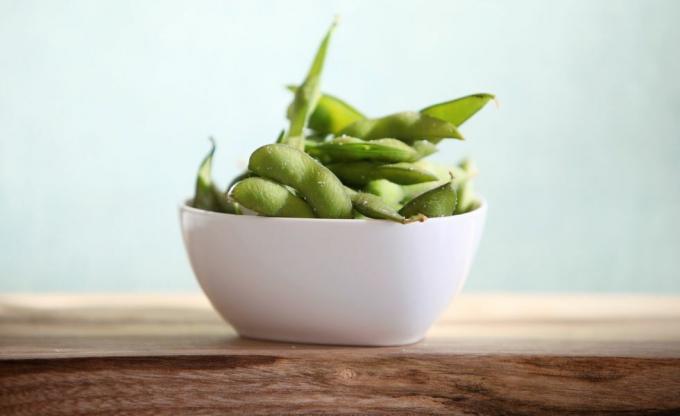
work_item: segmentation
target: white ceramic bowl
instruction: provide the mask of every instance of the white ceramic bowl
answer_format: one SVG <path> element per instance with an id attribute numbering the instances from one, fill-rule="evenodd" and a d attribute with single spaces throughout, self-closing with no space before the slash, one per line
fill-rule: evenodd
<path id="1" fill-rule="evenodd" d="M 383 220 L 346 220 L 273 218 L 215 213 L 180 205 L 180 215 L 184 241 L 193 270 L 203 290 L 217 311 L 244 337 L 292 342 L 382 346 L 410 344 L 422 339 L 428 329 L 462 287 L 470 269 L 483 229 L 487 207 L 484 201 L 479 209 L 462 215 L 429 219 L 425 222 L 404 225 Z"/>

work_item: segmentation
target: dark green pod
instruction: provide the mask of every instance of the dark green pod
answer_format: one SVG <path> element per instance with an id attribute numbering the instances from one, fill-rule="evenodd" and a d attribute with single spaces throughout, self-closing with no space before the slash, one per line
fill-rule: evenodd
<path id="1" fill-rule="evenodd" d="M 202 162 L 199 167 L 195 188 L 195 194 L 193 200 L 193 206 L 200 209 L 219 212 L 230 213 L 238 213 L 238 207 L 227 199 L 225 194 L 220 191 L 214 183 L 212 177 L 212 162 L 216 147 L 214 139 L 210 138 L 211 144 L 211 149 Z"/>
<path id="2" fill-rule="evenodd" d="M 430 217 L 441 217 L 453 215 L 456 207 L 457 199 L 457 193 L 450 181 L 440 186 L 424 193 L 411 200 L 400 209 L 399 213 L 405 217 L 411 217 L 420 214 Z"/>

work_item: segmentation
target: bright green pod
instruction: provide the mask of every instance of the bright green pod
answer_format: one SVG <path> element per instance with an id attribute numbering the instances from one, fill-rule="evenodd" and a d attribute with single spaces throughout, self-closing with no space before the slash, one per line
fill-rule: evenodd
<path id="1" fill-rule="evenodd" d="M 324 163 L 339 162 L 347 162 L 365 160 L 389 163 L 412 161 L 419 159 L 419 152 L 414 148 L 399 140 L 387 138 L 367 141 L 347 136 L 342 136 L 336 138 L 329 142 L 317 144 L 308 141 L 305 150 L 309 154 L 320 160 Z"/>
<path id="2" fill-rule="evenodd" d="M 411 217 L 420 214 L 430 217 L 441 217 L 453 215 L 456 207 L 457 199 L 457 194 L 452 183 L 447 181 L 447 183 L 428 191 L 416 197 L 410 201 L 400 209 L 399 213 L 405 217 Z"/>
<path id="3" fill-rule="evenodd" d="M 358 120 L 345 128 L 339 133 L 346 135 L 363 139 L 370 140 L 384 138 L 395 138 L 410 144 L 418 140 L 426 140 L 436 144 L 444 138 L 464 139 L 453 123 L 416 112 L 402 112 L 379 118 Z"/>
<path id="4" fill-rule="evenodd" d="M 455 214 L 462 214 L 473 210 L 478 206 L 478 202 L 475 196 L 472 179 L 478 172 L 477 168 L 471 160 L 467 159 L 461 162 L 458 166 L 465 176 L 463 180 L 458 184 L 457 191 L 457 197 L 458 201 L 456 207 Z"/>
<path id="5" fill-rule="evenodd" d="M 310 205 L 317 216 L 323 218 L 351 218 L 352 212 L 352 203 L 339 179 L 328 169 L 304 152 L 288 145 L 282 144 L 269 144 L 259 148 L 252 153 L 249 162 L 249 169 L 258 175 L 272 180 L 295 189 L 299 195 Z"/>
<path id="6" fill-rule="evenodd" d="M 493 94 L 480 93 L 467 96 L 430 106 L 421 110 L 420 113 L 446 121 L 458 127 L 479 111 L 491 100 L 496 99 Z"/>
<path id="7" fill-rule="evenodd" d="M 466 181 L 457 186 L 457 204 L 455 209 L 454 214 L 461 214 L 470 211 L 475 201 L 474 194 L 471 181 Z"/>
<path id="8" fill-rule="evenodd" d="M 321 94 L 315 109 L 310 118 L 307 126 L 316 132 L 323 135 L 332 134 L 336 134 L 345 127 L 357 121 L 365 118 L 365 116 L 349 104 L 338 98 L 328 94 Z M 295 93 L 297 90 L 297 86 L 289 86 L 286 88 Z M 289 106 L 289 118 L 291 108 Z"/>
<path id="9" fill-rule="evenodd" d="M 289 129 L 281 142 L 302 150 L 304 149 L 304 130 L 307 126 L 310 118 L 312 114 L 315 110 L 320 97 L 319 84 L 327 50 L 331 37 L 336 25 L 334 21 L 322 41 L 318 49 L 313 62 L 303 83 L 296 89 L 294 99 L 289 108 L 288 113 L 290 124 Z"/>
<path id="10" fill-rule="evenodd" d="M 367 183 L 364 189 L 367 192 L 378 196 L 390 206 L 395 209 L 401 208 L 401 202 L 404 197 L 403 187 L 384 179 L 377 179 L 379 180 L 374 180 Z"/>
<path id="11" fill-rule="evenodd" d="M 226 195 L 219 191 L 212 178 L 212 162 L 216 147 L 214 139 L 210 138 L 211 144 L 211 148 L 209 152 L 203 160 L 199 167 L 195 188 L 195 194 L 193 200 L 193 206 L 200 209 L 219 212 L 230 213 L 238 213 L 238 206 L 227 200 Z"/>
<path id="12" fill-rule="evenodd" d="M 230 189 L 229 196 L 243 207 L 251 210 L 263 216 L 276 217 L 315 218 L 313 210 L 304 200 L 294 195 L 284 186 L 267 179 L 256 177 L 249 177 L 238 182 Z"/>
<path id="13" fill-rule="evenodd" d="M 433 143 L 426 140 L 419 140 L 414 142 L 411 146 L 416 152 L 418 156 L 415 160 L 418 160 L 428 156 L 437 152 L 438 150 L 437 146 Z"/>
<path id="14" fill-rule="evenodd" d="M 349 186 L 358 187 L 364 187 L 369 181 L 380 179 L 385 179 L 397 184 L 412 184 L 437 180 L 436 175 L 420 167 L 410 163 L 405 163 L 383 164 L 373 162 L 361 161 L 359 162 L 334 163 L 327 166 L 341 181 Z"/>

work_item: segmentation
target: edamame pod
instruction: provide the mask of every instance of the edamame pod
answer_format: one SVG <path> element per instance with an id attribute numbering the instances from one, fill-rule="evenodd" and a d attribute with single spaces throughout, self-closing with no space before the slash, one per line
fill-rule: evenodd
<path id="1" fill-rule="evenodd" d="M 253 176 L 252 172 L 245 170 L 247 171 L 243 172 L 235 177 L 231 181 L 226 188 L 226 192 L 228 193 L 233 186 L 238 182 L 243 180 L 244 179 L 249 178 Z"/>
<path id="2" fill-rule="evenodd" d="M 452 182 L 453 186 L 458 189 L 473 178 L 478 173 L 477 169 L 471 161 L 463 161 L 457 166 L 447 166 L 431 162 L 422 159 L 414 164 L 433 173 L 437 176 L 438 180 L 431 182 L 402 186 L 403 198 L 400 202 L 405 203 L 417 196 L 428 191 L 438 187 L 448 182 Z"/>
<path id="3" fill-rule="evenodd" d="M 379 179 L 368 182 L 364 189 L 367 192 L 378 196 L 390 206 L 395 209 L 401 208 L 401 202 L 404 197 L 403 187 L 384 179 Z"/>
<path id="4" fill-rule="evenodd" d="M 237 182 L 231 189 L 229 193 L 230 197 L 242 206 L 264 216 L 277 217 L 285 217 L 314 218 L 315 216 L 310 206 L 302 199 L 294 195 L 284 186 L 264 178 L 254 177 L 250 177 Z"/>
<path id="5" fill-rule="evenodd" d="M 450 181 L 450 179 L 446 180 L 439 180 L 410 185 L 400 185 L 402 193 L 402 197 L 400 201 L 400 205 L 404 205 L 417 196 L 440 186 Z"/>
<path id="6" fill-rule="evenodd" d="M 496 99 L 493 94 L 480 93 L 467 96 L 430 106 L 421 110 L 420 113 L 425 114 L 443 120 L 447 121 L 458 127 L 480 110 L 491 100 Z"/>
<path id="7" fill-rule="evenodd" d="M 370 140 L 388 137 L 401 140 L 409 144 L 419 140 L 426 140 L 436 144 L 444 138 L 464 139 L 454 124 L 447 121 L 416 112 L 402 112 L 379 118 L 358 120 L 345 128 L 339 133 L 346 135 L 363 139 Z"/>
<path id="8" fill-rule="evenodd" d="M 329 135 L 325 133 L 319 133 L 312 131 L 310 131 L 305 137 L 305 143 L 311 143 L 316 144 L 320 143 L 325 142 Z"/>
<path id="9" fill-rule="evenodd" d="M 450 181 L 440 186 L 424 193 L 416 197 L 410 201 L 399 210 L 399 213 L 405 217 L 409 217 L 421 214 L 430 217 L 440 217 L 453 215 L 457 201 L 457 193 Z"/>
<path id="10" fill-rule="evenodd" d="M 281 130 L 275 142 L 276 143 L 282 143 L 286 136 L 285 132 L 285 128 L 284 130 Z"/>
<path id="11" fill-rule="evenodd" d="M 367 217 L 377 219 L 385 219 L 397 222 L 404 223 L 406 219 L 393 208 L 387 204 L 379 197 L 375 195 L 367 193 L 355 191 L 349 188 L 345 189 L 350 196 L 354 209 L 361 214 Z"/>
<path id="12" fill-rule="evenodd" d="M 358 187 L 362 187 L 372 180 L 381 179 L 385 179 L 398 184 L 412 184 L 437 180 L 436 175 L 422 168 L 410 163 L 381 164 L 372 162 L 361 161 L 361 162 L 336 163 L 327 165 L 327 166 L 342 182 L 350 186 Z"/>
<path id="13" fill-rule="evenodd" d="M 308 126 L 316 132 L 322 134 L 336 134 L 345 127 L 366 117 L 353 107 L 344 101 L 331 95 L 325 94 L 321 95 L 314 111 L 309 119 Z M 287 86 L 289 90 L 295 93 L 297 90 L 297 86 Z M 289 118 L 291 112 L 289 106 Z"/>
<path id="14" fill-rule="evenodd" d="M 465 173 L 466 177 L 463 181 L 461 181 L 457 188 L 457 205 L 454 214 L 460 214 L 468 212 L 476 208 L 478 204 L 474 194 L 472 179 L 478 172 L 477 168 L 471 160 L 467 159 L 458 164 L 461 171 Z"/>
<path id="15" fill-rule="evenodd" d="M 290 121 L 290 128 L 281 142 L 302 150 L 304 149 L 304 130 L 308 123 L 310 118 L 316 107 L 320 96 L 319 83 L 329 42 L 336 25 L 335 20 L 327 32 L 318 49 L 313 62 L 305 79 L 295 93 L 294 99 L 288 110 L 288 114 Z"/>
<path id="16" fill-rule="evenodd" d="M 216 146 L 214 139 L 210 137 L 211 149 L 200 165 L 197 177 L 195 189 L 195 194 L 192 205 L 196 208 L 212 211 L 228 213 L 238 213 L 238 207 L 234 204 L 227 200 L 226 195 L 219 191 L 212 178 L 212 162 Z"/>
<path id="17" fill-rule="evenodd" d="M 430 181 L 436 179 L 436 176 L 431 172 L 416 165 L 409 163 L 393 163 L 395 164 L 381 165 L 377 170 L 378 174 L 383 178 L 395 183 L 405 185 Z"/>
<path id="18" fill-rule="evenodd" d="M 418 160 L 419 156 L 419 152 L 414 148 L 397 139 L 389 139 L 389 138 L 367 141 L 347 136 L 342 136 L 331 140 L 333 141 L 317 144 L 306 142 L 308 143 L 305 149 L 307 153 L 315 157 L 324 163 L 357 161 L 362 160 L 378 161 L 386 163 L 410 161 Z"/>
<path id="19" fill-rule="evenodd" d="M 477 174 L 476 170 L 465 170 L 459 165 L 448 166 L 425 160 L 420 160 L 414 163 L 414 164 L 435 174 L 439 180 L 444 181 L 452 180 L 456 185 L 473 177 Z"/>
<path id="20" fill-rule="evenodd" d="M 457 187 L 457 204 L 455 209 L 454 214 L 462 214 L 468 212 L 473 205 L 474 199 L 472 187 L 472 183 L 470 181 L 466 181 Z"/>
<path id="21" fill-rule="evenodd" d="M 229 184 L 226 189 L 226 191 L 228 194 L 233 185 L 242 180 L 253 176 L 253 173 L 247 170 L 246 170 L 232 179 L 232 180 Z M 275 143 L 281 143 L 283 140 L 285 136 L 285 129 L 281 130 L 276 139 Z"/>
<path id="22" fill-rule="evenodd" d="M 418 155 L 417 160 L 428 156 L 437 152 L 438 150 L 435 144 L 430 142 L 426 140 L 419 140 L 414 142 L 411 146 L 415 149 Z"/>
<path id="23" fill-rule="evenodd" d="M 366 217 L 376 219 L 383 219 L 401 223 L 407 223 L 417 221 L 423 221 L 425 218 L 421 216 L 416 216 L 411 218 L 407 218 L 402 215 L 392 207 L 379 197 L 373 194 L 355 191 L 350 188 L 346 188 L 355 210 L 359 213 Z"/>
<path id="24" fill-rule="evenodd" d="M 352 206 L 351 201 L 339 179 L 333 173 L 310 156 L 302 151 L 285 144 L 270 144 L 258 148 L 251 156 L 249 162 L 249 169 L 258 175 L 275 181 L 281 184 L 294 188 L 303 199 L 310 205 L 317 216 L 323 218 L 350 218 L 352 214 Z"/>

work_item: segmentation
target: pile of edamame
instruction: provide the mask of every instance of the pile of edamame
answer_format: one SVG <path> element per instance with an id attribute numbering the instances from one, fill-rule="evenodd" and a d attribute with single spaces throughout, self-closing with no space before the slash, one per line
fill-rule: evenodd
<path id="1" fill-rule="evenodd" d="M 251 154 L 247 171 L 235 178 L 224 192 L 215 185 L 211 173 L 215 142 L 199 169 L 193 206 L 202 209 L 232 214 L 252 214 L 275 217 L 322 218 L 373 218 L 405 223 L 469 212 L 480 206 L 472 188 L 472 178 L 478 173 L 472 162 L 466 160 L 455 166 L 438 165 L 423 159 L 437 151 L 437 144 L 444 139 L 464 139 L 458 128 L 495 97 L 490 94 L 475 94 L 427 107 L 419 111 L 407 111 L 375 118 L 368 117 L 341 99 L 320 92 L 319 85 L 328 45 L 337 24 L 333 23 L 323 39 L 305 80 L 299 86 L 288 86 L 294 97 L 287 111 L 290 126 L 281 133 L 275 143 L 264 145 Z"/>

